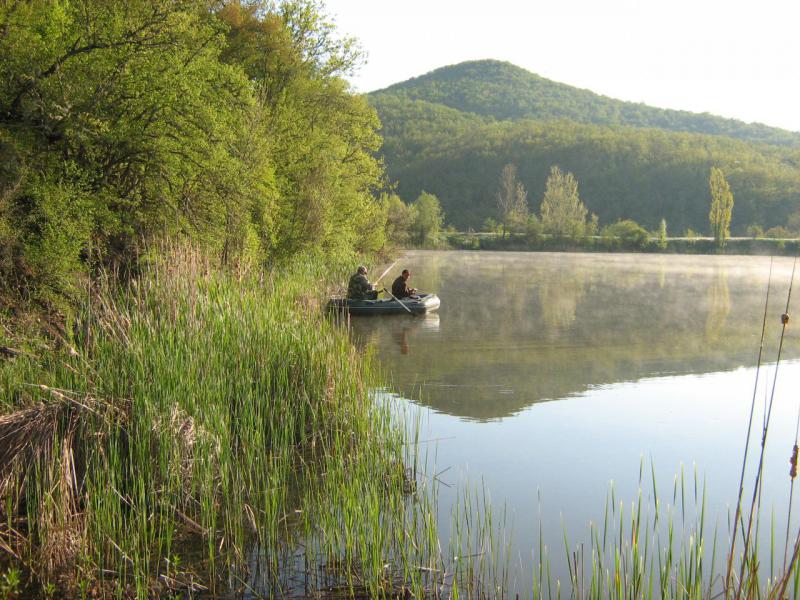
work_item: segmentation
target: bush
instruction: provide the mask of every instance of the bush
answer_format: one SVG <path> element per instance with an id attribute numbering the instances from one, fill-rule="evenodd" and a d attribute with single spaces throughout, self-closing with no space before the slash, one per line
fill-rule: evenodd
<path id="1" fill-rule="evenodd" d="M 603 238 L 610 247 L 618 246 L 641 249 L 646 247 L 649 243 L 649 235 L 646 230 L 633 220 L 628 219 L 626 220 L 621 220 L 604 228 L 602 234 Z"/>

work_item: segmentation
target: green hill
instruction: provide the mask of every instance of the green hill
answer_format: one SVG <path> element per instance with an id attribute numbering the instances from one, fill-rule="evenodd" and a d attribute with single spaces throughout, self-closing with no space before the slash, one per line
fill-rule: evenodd
<path id="1" fill-rule="evenodd" d="M 752 141 L 775 144 L 800 146 L 800 134 L 756 123 L 750 124 L 705 113 L 701 114 L 656 108 L 643 104 L 617 100 L 582 89 L 549 80 L 507 62 L 484 60 L 466 62 L 442 68 L 373 93 L 373 97 L 391 96 L 411 100 L 422 100 L 472 114 L 499 120 L 517 120 L 522 119 L 553 120 L 564 119 L 587 124 L 650 127 L 669 130 L 727 136 Z"/>
<path id="2" fill-rule="evenodd" d="M 690 227 L 705 232 L 708 220 L 708 174 L 711 166 L 722 167 L 735 195 L 732 229 L 741 234 L 751 223 L 767 228 L 784 224 L 800 204 L 800 134 L 706 115 L 660 109 L 618 101 L 547 80 L 506 63 L 483 61 L 450 66 L 369 95 L 383 123 L 384 153 L 388 174 L 405 200 L 413 200 L 422 189 L 436 194 L 441 200 L 449 222 L 460 228 L 478 227 L 487 217 L 495 216 L 494 200 L 500 171 L 507 162 L 516 164 L 532 209 L 539 208 L 548 171 L 553 164 L 573 172 L 579 180 L 582 199 L 604 224 L 630 217 L 653 229 L 663 217 L 674 234 Z"/>

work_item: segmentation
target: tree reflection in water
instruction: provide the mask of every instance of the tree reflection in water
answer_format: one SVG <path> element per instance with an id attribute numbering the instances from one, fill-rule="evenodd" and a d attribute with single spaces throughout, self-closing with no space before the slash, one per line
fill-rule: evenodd
<path id="1" fill-rule="evenodd" d="M 402 373 L 402 382 L 395 386 L 398 393 L 437 410 L 470 419 L 491 420 L 514 414 L 533 403 L 572 396 L 594 387 L 653 376 L 710 372 L 755 365 L 770 258 L 752 257 L 458 252 L 418 252 L 411 253 L 403 264 L 414 271 L 417 287 L 437 292 L 443 302 L 438 312 L 421 319 L 404 315 L 353 320 L 354 340 L 363 347 L 372 346 L 388 373 Z M 783 310 L 778 306 L 788 287 L 792 259 L 775 261 L 772 299 L 779 314 Z M 798 354 L 798 344 L 787 343 L 784 352 Z M 780 324 L 770 322 L 767 339 L 775 340 L 772 330 Z M 798 333 L 791 328 L 787 334 L 797 339 Z"/>

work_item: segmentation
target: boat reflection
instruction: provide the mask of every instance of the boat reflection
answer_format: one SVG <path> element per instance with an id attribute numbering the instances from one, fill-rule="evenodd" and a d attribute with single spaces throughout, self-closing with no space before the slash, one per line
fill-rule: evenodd
<path id="1" fill-rule="evenodd" d="M 419 316 L 403 315 L 391 315 L 376 317 L 352 317 L 350 323 L 354 341 L 363 350 L 370 346 L 380 347 L 382 354 L 391 348 L 395 354 L 408 355 L 416 343 L 417 335 L 435 334 L 439 332 L 440 326 L 439 314 L 434 312 Z M 392 340 L 393 344 L 387 344 L 386 340 Z"/>

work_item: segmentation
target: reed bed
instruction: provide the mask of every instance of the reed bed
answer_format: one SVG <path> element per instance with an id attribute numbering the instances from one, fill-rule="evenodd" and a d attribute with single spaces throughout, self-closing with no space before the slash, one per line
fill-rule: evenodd
<path id="1" fill-rule="evenodd" d="M 294 265 L 270 276 L 225 274 L 194 252 L 183 250 L 153 264 L 123 287 L 103 278 L 95 282 L 74 325 L 75 335 L 62 350 L 22 354 L 4 364 L 0 376 L 0 496 L 3 508 L 0 530 L 0 550 L 11 564 L 26 566 L 34 594 L 145 598 L 174 592 L 214 596 L 249 590 L 258 595 L 282 597 L 381 597 L 430 594 L 442 561 L 427 492 L 415 483 L 414 448 L 385 406 L 379 407 L 369 395 L 377 380 L 369 356 L 359 355 L 342 326 L 324 318 L 319 302 L 322 266 L 314 262 Z"/>

